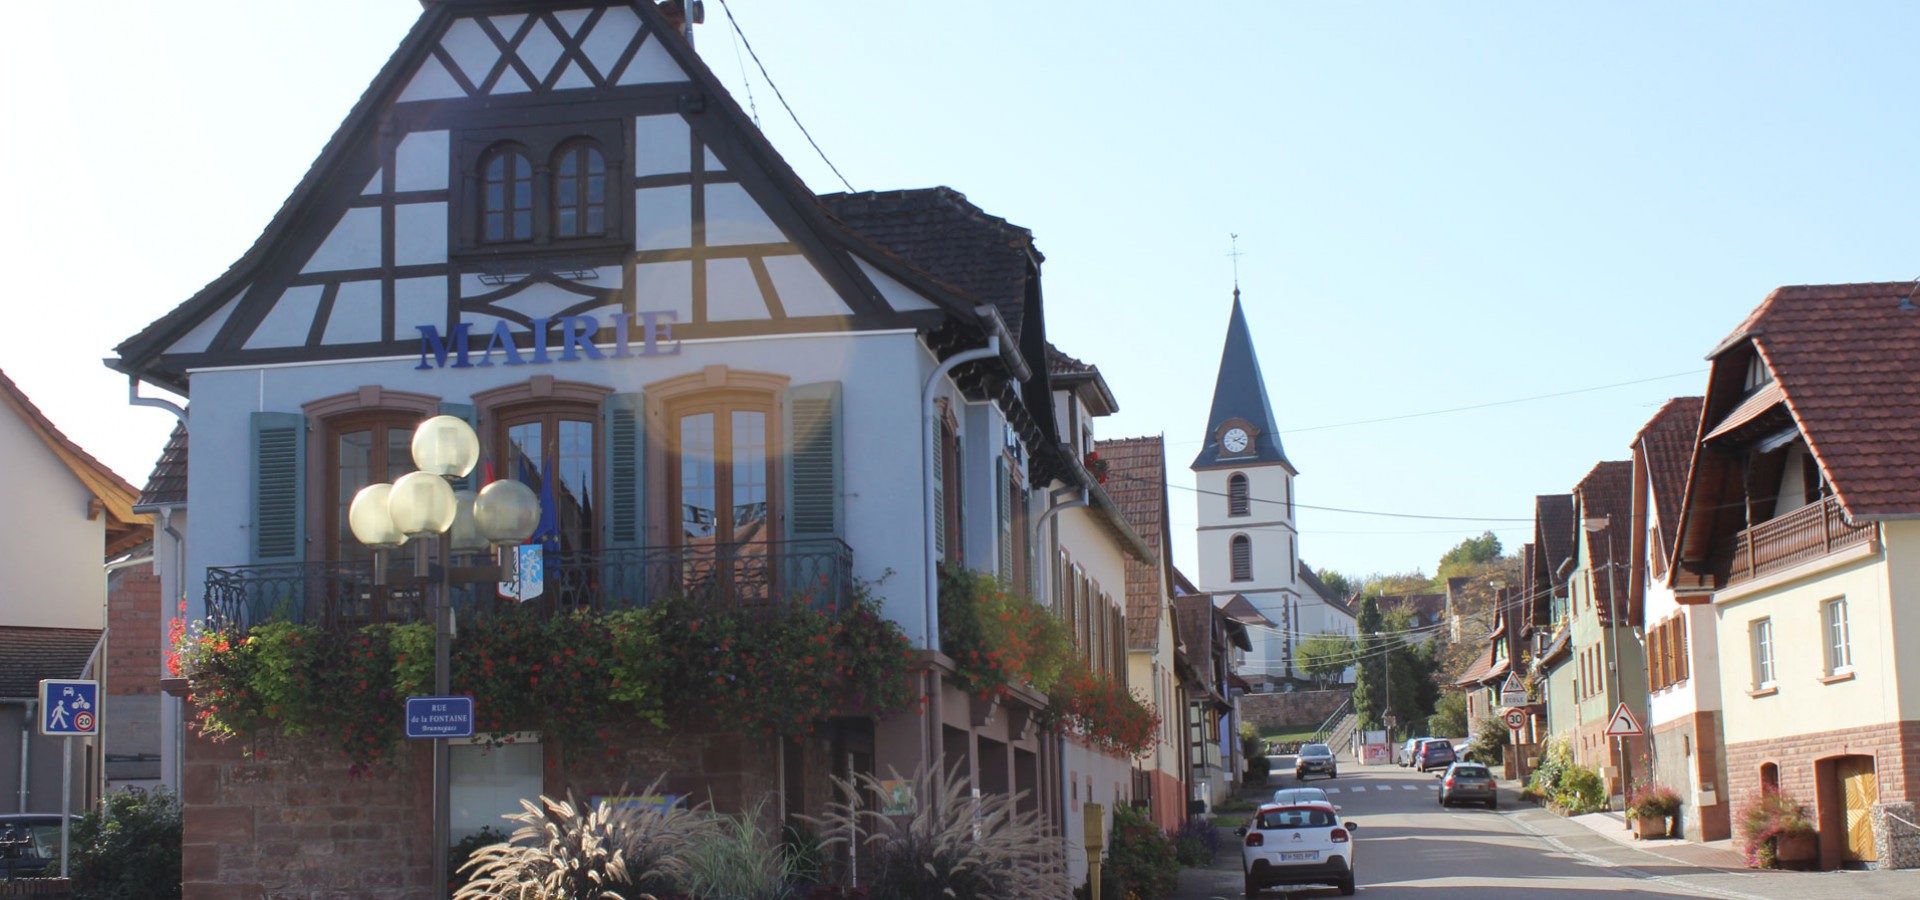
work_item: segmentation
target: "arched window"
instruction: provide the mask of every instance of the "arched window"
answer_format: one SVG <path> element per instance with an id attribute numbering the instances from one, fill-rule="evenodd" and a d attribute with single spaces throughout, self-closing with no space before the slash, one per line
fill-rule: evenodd
<path id="1" fill-rule="evenodd" d="M 1246 534 L 1232 536 L 1230 543 L 1230 555 L 1231 575 L 1232 581 L 1251 581 L 1253 577 L 1252 571 L 1251 540 Z"/>
<path id="2" fill-rule="evenodd" d="M 528 157 L 510 144 L 489 151 L 481 160 L 482 192 L 482 223 L 481 238 L 483 243 L 499 243 L 531 240 L 533 235 L 533 171 Z"/>
<path id="3" fill-rule="evenodd" d="M 556 156 L 554 164 L 554 188 L 555 234 L 562 238 L 605 235 L 607 231 L 607 169 L 603 154 L 595 144 L 588 140 L 577 140 L 563 146 Z"/>
<path id="4" fill-rule="evenodd" d="M 1241 473 L 1236 473 L 1229 477 L 1228 488 L 1228 512 L 1230 516 L 1245 516 L 1250 514 L 1249 487 L 1248 477 Z"/>
<path id="5" fill-rule="evenodd" d="M 1769 762 L 1763 764 L 1760 768 L 1760 775 L 1761 789 L 1764 793 L 1773 794 L 1779 792 L 1779 769 L 1777 764 Z"/>

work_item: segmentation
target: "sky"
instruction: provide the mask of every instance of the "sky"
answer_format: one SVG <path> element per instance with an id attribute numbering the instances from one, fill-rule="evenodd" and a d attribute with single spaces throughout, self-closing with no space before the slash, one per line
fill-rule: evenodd
<path id="1" fill-rule="evenodd" d="M 1776 285 L 1914 279 L 1920 178 L 1912 36 L 1920 31 L 1920 5 L 1891 3 L 1294 3 L 1221 0 L 1208 4 L 709 1 L 695 47 L 814 191 L 954 187 L 985 210 L 1031 230 L 1042 253 L 1048 334 L 1062 350 L 1101 368 L 1122 409 L 1099 423 L 1099 437 L 1166 436 L 1176 561 L 1192 575 L 1196 499 L 1186 464 L 1199 450 L 1236 275 L 1296 482 L 1303 559 L 1350 574 L 1433 569 L 1447 547 L 1490 528 L 1511 551 L 1530 537 L 1533 496 L 1568 491 L 1600 460 L 1627 458 L 1630 440 L 1666 399 L 1704 390 L 1704 357 Z M 192 0 L 172 4 L 110 0 L 85 4 L 17 4 L 0 53 L 10 123 L 0 165 L 8 173 L 0 266 L 8 275 L 0 366 L 68 434 L 136 485 L 145 480 L 174 421 L 162 411 L 126 406 L 126 380 L 100 365 L 115 346 L 216 278 L 248 248 L 421 11 L 416 0 Z M 729 24 L 728 9 L 771 78 L 763 76 Z M 774 85 L 832 164 L 794 127 Z"/>

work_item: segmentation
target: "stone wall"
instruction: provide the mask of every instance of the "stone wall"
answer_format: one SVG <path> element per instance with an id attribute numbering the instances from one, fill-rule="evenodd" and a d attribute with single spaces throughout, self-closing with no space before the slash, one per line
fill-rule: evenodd
<path id="1" fill-rule="evenodd" d="M 1768 763 L 1778 767 L 1778 789 L 1808 807 L 1817 826 L 1822 822 L 1821 789 L 1816 769 L 1826 759 L 1840 755 L 1874 756 L 1877 793 L 1881 804 L 1920 801 L 1908 791 L 1916 785 L 1910 775 L 1920 763 L 1920 722 L 1909 721 L 1798 735 L 1728 745 L 1725 753 L 1732 822 L 1739 822 L 1746 800 L 1761 789 L 1761 768 Z M 1840 865 L 1844 836 L 1840 829 L 1821 828 L 1821 867 L 1834 868 Z M 1876 847 L 1881 838 L 1876 830 Z"/>
<path id="2" fill-rule="evenodd" d="M 1351 687 L 1330 690 L 1251 694 L 1242 695 L 1238 700 L 1241 719 L 1262 728 L 1306 724 L 1318 725 L 1328 718 L 1339 706 L 1351 696 Z"/>
<path id="3" fill-rule="evenodd" d="M 1869 817 L 1874 836 L 1875 855 L 1879 867 L 1893 869 L 1920 868 L 1920 809 L 1912 802 L 1882 802 L 1869 807 Z"/>

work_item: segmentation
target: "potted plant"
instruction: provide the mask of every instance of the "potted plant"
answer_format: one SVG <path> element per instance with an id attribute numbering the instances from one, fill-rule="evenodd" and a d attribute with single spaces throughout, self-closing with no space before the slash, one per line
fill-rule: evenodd
<path id="1" fill-rule="evenodd" d="M 1740 829 L 1747 864 L 1753 868 L 1797 867 L 1809 864 L 1817 857 L 1816 831 L 1807 816 L 1807 809 L 1792 797 L 1776 790 L 1764 790 L 1749 797 L 1741 812 Z"/>
<path id="2" fill-rule="evenodd" d="M 1680 805 L 1679 797 L 1674 790 L 1664 785 L 1649 783 L 1637 787 L 1630 792 L 1627 800 L 1626 817 L 1633 822 L 1635 839 L 1662 838 L 1669 834 L 1671 820 L 1677 815 Z"/>

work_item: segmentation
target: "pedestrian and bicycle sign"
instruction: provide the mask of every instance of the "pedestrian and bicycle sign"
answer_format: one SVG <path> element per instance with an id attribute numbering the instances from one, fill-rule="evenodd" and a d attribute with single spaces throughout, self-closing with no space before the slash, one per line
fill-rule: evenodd
<path id="1" fill-rule="evenodd" d="M 91 736 L 99 733 L 98 682 L 90 680 L 69 680 L 47 679 L 39 682 L 40 734 L 48 736 Z"/>
<path id="2" fill-rule="evenodd" d="M 468 738 L 474 735 L 474 713 L 473 698 L 466 696 L 407 697 L 405 709 L 406 735 L 409 739 Z"/>

